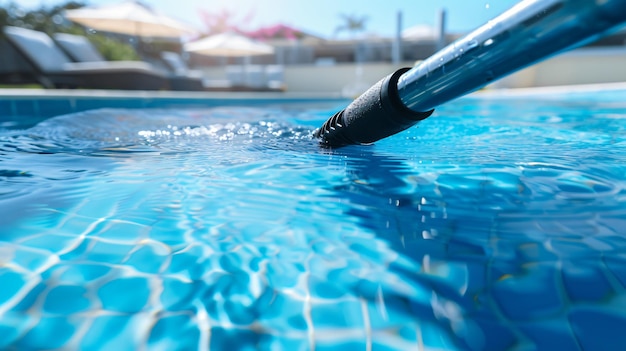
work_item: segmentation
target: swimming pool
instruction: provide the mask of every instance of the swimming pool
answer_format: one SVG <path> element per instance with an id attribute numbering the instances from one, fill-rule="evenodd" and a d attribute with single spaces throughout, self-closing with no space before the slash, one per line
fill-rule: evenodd
<path id="1" fill-rule="evenodd" d="M 26 117 L 3 117 L 0 132 L 0 333 L 0 349 L 111 349 L 115 350 L 258 349 L 374 350 L 441 349 L 501 350 L 506 349 L 623 349 L 626 339 L 626 90 L 467 97 L 440 107 L 433 116 L 412 129 L 371 145 L 322 150 L 311 136 L 316 128 L 345 104 L 339 101 L 271 101 L 212 103 L 204 107 L 158 106 L 102 108 L 55 116 L 32 112 Z"/>

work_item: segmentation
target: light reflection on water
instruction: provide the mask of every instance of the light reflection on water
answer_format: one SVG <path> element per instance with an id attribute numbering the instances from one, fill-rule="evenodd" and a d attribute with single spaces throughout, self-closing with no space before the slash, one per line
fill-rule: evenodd
<path id="1" fill-rule="evenodd" d="M 0 203 L 2 207 L 0 253 L 0 349 L 66 348 L 171 349 L 206 348 L 315 349 L 405 349 L 423 347 L 438 349 L 575 348 L 592 349 L 606 344 L 623 345 L 626 272 L 625 241 L 626 108 L 624 95 L 585 96 L 536 99 L 465 99 L 443 107 L 417 127 L 371 146 L 352 146 L 336 150 L 320 149 L 311 135 L 333 110 L 317 108 L 221 108 L 202 110 L 100 110 L 53 118 L 27 129 L 0 130 Z"/>

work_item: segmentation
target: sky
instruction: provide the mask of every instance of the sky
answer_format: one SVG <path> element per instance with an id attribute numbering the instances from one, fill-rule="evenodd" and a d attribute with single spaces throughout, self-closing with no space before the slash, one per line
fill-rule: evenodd
<path id="1" fill-rule="evenodd" d="M 417 25 L 436 25 L 439 10 L 445 9 L 447 16 L 446 27 L 449 32 L 466 33 L 480 26 L 514 5 L 519 0 L 309 0 L 305 1 L 299 0 L 143 0 L 143 2 L 164 13 L 181 21 L 186 22 L 201 30 L 205 29 L 200 14 L 201 10 L 211 13 L 219 13 L 225 10 L 232 14 L 233 22 L 244 29 L 252 30 L 266 25 L 281 24 L 290 25 L 308 32 L 328 38 L 334 38 L 336 28 L 342 24 L 341 14 L 367 16 L 366 33 L 382 36 L 393 36 L 396 30 L 397 11 L 402 11 L 402 25 L 404 29 Z M 52 6 L 67 2 L 64 0 L 13 0 L 25 9 L 37 8 L 41 6 Z M 96 5 L 116 3 L 122 0 L 82 0 L 89 5 Z M 0 0 L 0 5 L 7 5 L 12 0 Z M 350 35 L 346 32 L 341 32 L 338 37 Z"/>

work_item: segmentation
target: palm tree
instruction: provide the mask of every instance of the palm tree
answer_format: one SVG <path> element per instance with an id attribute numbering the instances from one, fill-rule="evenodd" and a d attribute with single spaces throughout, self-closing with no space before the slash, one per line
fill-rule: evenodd
<path id="1" fill-rule="evenodd" d="M 365 31 L 366 27 L 366 23 L 369 19 L 366 15 L 361 16 L 353 14 L 340 14 L 343 24 L 339 25 L 335 30 L 335 35 L 341 32 L 346 31 L 350 33 L 353 38 L 357 33 Z"/>

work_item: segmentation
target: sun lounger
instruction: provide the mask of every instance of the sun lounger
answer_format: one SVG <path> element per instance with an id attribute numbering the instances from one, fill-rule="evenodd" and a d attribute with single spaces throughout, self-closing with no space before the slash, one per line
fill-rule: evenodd
<path id="1" fill-rule="evenodd" d="M 70 58 L 75 62 L 100 62 L 107 61 L 91 43 L 87 38 L 83 36 L 64 33 L 56 33 L 52 36 L 54 40 L 67 55 Z"/>
<path id="2" fill-rule="evenodd" d="M 0 36 L 0 84 L 37 84 L 37 80 L 33 68 L 27 63 L 24 60 L 18 52 L 8 43 L 6 39 Z"/>
<path id="3" fill-rule="evenodd" d="M 203 83 L 202 72 L 189 70 L 184 63 L 178 54 L 171 52 L 164 52 L 161 56 L 164 65 L 155 65 L 145 62 L 141 62 L 147 69 L 154 70 L 161 70 L 167 77 L 170 89 L 180 91 L 200 91 L 207 90 Z M 86 37 L 82 36 L 63 33 L 57 33 L 52 37 L 74 62 L 102 62 L 106 60 Z"/>
<path id="4" fill-rule="evenodd" d="M 53 38 L 74 62 L 102 62 L 106 60 L 87 38 L 83 36 L 64 33 L 55 33 Z M 169 82 L 170 89 L 174 90 L 195 91 L 205 90 L 202 84 L 202 72 L 193 72 L 183 67 L 171 67 L 171 62 L 164 60 L 165 66 L 161 68 L 161 66 L 156 66 L 146 62 L 141 62 L 147 69 L 156 70 L 160 70 L 166 75 Z"/>
<path id="5" fill-rule="evenodd" d="M 107 61 L 73 62 L 46 33 L 31 30 L 17 27 L 6 26 L 3 30 L 8 42 L 15 47 L 35 69 L 40 83 L 47 88 L 80 88 L 136 90 L 160 90 L 169 88 L 169 81 L 164 73 L 151 69 L 141 62 L 111 62 Z"/>
<path id="6" fill-rule="evenodd" d="M 284 90 L 286 89 L 284 81 L 284 65 L 266 65 L 265 68 L 265 73 L 267 82 L 267 86 L 271 89 L 280 90 Z"/>
<path id="7" fill-rule="evenodd" d="M 205 79 L 203 73 L 197 70 L 193 70 L 188 67 L 186 63 L 178 53 L 174 52 L 161 52 L 161 59 L 165 65 L 172 73 L 171 80 L 172 90 L 215 90 L 207 83 L 211 83 Z M 220 87 L 223 91 L 230 87 L 226 84 L 219 84 L 218 91 Z"/>
<path id="8" fill-rule="evenodd" d="M 258 65 L 230 65 L 226 67 L 226 77 L 232 86 L 231 90 L 238 91 L 284 91 L 285 89 L 283 81 L 283 67 L 280 65 L 270 65 L 266 66 Z"/>
<path id="9" fill-rule="evenodd" d="M 282 66 L 271 66 L 274 68 L 278 67 L 280 72 L 274 69 L 278 76 L 272 72 L 272 80 L 279 76 L 281 81 L 276 84 L 271 84 L 267 80 L 267 74 L 263 66 L 251 65 L 249 69 L 244 66 L 226 66 L 226 79 L 212 79 L 202 78 L 203 91 L 284 91 L 282 80 Z M 194 70 L 190 69 L 182 58 L 180 54 L 173 52 L 162 52 L 161 57 L 164 63 L 168 66 L 171 71 L 176 73 L 181 76 L 202 77 L 203 75 L 201 71 Z"/>

